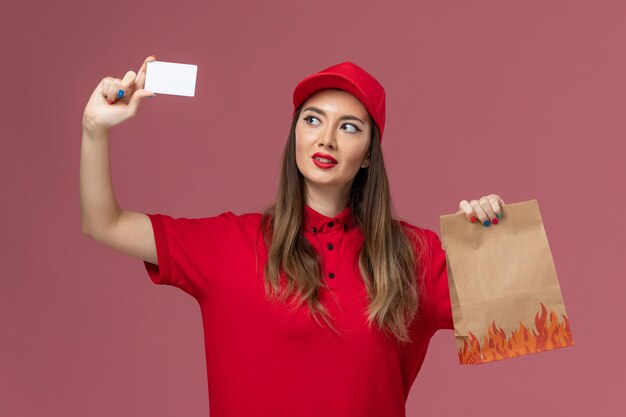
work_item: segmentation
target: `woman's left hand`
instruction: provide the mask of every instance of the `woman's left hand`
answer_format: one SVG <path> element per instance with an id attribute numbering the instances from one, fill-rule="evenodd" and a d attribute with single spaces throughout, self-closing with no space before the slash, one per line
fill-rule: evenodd
<path id="1" fill-rule="evenodd" d="M 495 194 L 481 197 L 479 200 L 472 200 L 468 202 L 467 200 L 462 200 L 459 205 L 460 210 L 456 213 L 465 213 L 466 217 L 470 222 L 474 223 L 478 218 L 484 226 L 489 226 L 491 222 L 496 225 L 498 224 L 498 220 L 502 217 L 501 207 L 505 204 L 501 197 Z"/>

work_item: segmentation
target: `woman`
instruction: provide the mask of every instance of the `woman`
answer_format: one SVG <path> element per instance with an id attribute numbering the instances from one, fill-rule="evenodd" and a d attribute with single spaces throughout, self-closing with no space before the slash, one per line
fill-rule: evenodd
<path id="1" fill-rule="evenodd" d="M 430 338 L 439 329 L 453 329 L 444 250 L 435 232 L 392 218 L 390 193 L 381 148 L 385 122 L 385 91 L 377 80 L 351 61 L 335 65 L 303 79 L 295 88 L 293 121 L 283 155 L 280 182 L 275 202 L 262 213 L 235 214 L 229 211 L 213 217 L 190 219 L 121 210 L 115 200 L 108 170 L 108 129 L 135 115 L 141 99 L 152 94 L 144 88 L 146 65 L 156 57 L 148 57 L 137 74 L 130 70 L 122 80 L 107 76 L 94 91 L 84 111 L 81 161 L 81 202 L 84 234 L 143 261 L 147 272 L 154 283 L 176 286 L 194 297 L 200 305 L 203 320 L 211 416 L 405 416 L 405 400 L 424 359 Z M 460 209 L 471 222 L 497 223 L 504 202 L 496 194 L 470 201 L 462 200 Z"/>

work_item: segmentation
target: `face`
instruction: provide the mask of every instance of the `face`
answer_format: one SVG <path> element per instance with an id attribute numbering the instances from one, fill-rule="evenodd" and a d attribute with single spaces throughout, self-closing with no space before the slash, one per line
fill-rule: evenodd
<path id="1" fill-rule="evenodd" d="M 349 192 L 353 180 L 359 169 L 369 166 L 369 156 L 367 152 L 369 147 L 371 123 L 367 110 L 359 100 L 348 92 L 337 89 L 325 89 L 315 93 L 304 102 L 296 126 L 296 163 L 305 180 L 308 188 L 323 189 L 336 191 Z M 320 153 L 337 162 L 330 164 L 314 159 L 315 153 Z"/>

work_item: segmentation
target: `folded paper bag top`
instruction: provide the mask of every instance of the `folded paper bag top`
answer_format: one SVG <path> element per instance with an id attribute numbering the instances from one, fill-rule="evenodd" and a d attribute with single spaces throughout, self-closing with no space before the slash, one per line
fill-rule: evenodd
<path id="1" fill-rule="evenodd" d="M 479 364 L 541 352 L 574 345 L 572 336 L 553 260 L 536 199 L 502 206 L 502 220 L 498 224 L 487 227 L 467 221 L 464 212 L 440 216 L 442 241 L 446 256 L 448 279 L 457 348 L 460 364 Z"/>

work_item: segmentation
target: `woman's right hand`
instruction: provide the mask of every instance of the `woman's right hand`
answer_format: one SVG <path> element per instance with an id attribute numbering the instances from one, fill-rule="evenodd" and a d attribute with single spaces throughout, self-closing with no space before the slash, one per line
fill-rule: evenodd
<path id="1" fill-rule="evenodd" d="M 144 89 L 146 74 L 147 63 L 156 60 L 156 56 L 149 56 L 143 63 L 137 75 L 134 71 L 128 71 L 122 79 L 110 77 L 105 77 L 94 90 L 84 110 L 83 117 L 83 126 L 90 129 L 99 128 L 108 129 L 121 123 L 135 116 L 139 104 L 142 98 L 154 95 L 153 93 Z M 119 99 L 117 94 L 120 89 L 124 91 L 123 97 Z"/>

